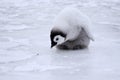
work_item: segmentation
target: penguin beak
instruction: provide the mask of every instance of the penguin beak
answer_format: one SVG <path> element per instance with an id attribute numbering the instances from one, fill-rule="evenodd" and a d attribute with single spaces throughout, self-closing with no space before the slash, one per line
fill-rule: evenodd
<path id="1" fill-rule="evenodd" d="M 53 45 L 51 45 L 51 48 L 53 48 Z"/>
<path id="2" fill-rule="evenodd" d="M 51 45 L 51 49 L 52 48 L 56 45 Z"/>
<path id="3" fill-rule="evenodd" d="M 51 48 L 53 48 L 56 44 L 57 43 L 51 43 Z"/>

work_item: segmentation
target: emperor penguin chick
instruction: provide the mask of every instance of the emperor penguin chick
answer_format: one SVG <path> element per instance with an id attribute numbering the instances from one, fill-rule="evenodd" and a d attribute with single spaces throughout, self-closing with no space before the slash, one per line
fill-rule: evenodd
<path id="1" fill-rule="evenodd" d="M 93 38 L 88 28 L 90 23 L 89 20 L 86 15 L 85 15 L 78 10 L 79 9 L 68 7 L 70 8 L 65 8 L 65 9 L 61 11 L 55 19 L 53 26 L 54 26 L 51 31 L 50 35 L 51 43 L 51 48 L 55 46 L 60 49 L 66 49 L 70 50 L 77 49 L 82 49 L 88 47 L 88 46 L 90 42 L 90 40 L 93 40 Z"/>

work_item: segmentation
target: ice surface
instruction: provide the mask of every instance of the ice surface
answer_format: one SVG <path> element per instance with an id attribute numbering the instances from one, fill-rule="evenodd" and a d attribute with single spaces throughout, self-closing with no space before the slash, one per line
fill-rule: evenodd
<path id="1" fill-rule="evenodd" d="M 0 80 L 120 80 L 120 0 L 64 0 L 1 0 L 0 3 Z M 58 50 L 54 48 L 50 50 L 50 40 L 49 38 L 50 30 L 52 27 L 53 18 L 59 13 L 59 11 L 63 9 L 65 7 L 70 6 L 74 6 L 78 7 L 81 11 L 89 16 L 92 22 L 91 30 L 94 36 L 95 40 L 95 41 L 91 43 L 88 49 L 79 50 L 73 51 Z"/>

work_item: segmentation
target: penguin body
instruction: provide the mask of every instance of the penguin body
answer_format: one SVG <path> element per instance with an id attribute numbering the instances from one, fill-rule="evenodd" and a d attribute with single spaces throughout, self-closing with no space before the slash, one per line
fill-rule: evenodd
<path id="1" fill-rule="evenodd" d="M 93 39 L 93 38 L 88 28 L 88 27 L 90 23 L 89 24 L 89 19 L 86 17 L 88 16 L 86 16 L 77 9 L 72 7 L 72 8 L 70 7 L 68 8 L 66 8 L 59 13 L 61 14 L 57 14 L 59 15 L 55 18 L 54 25 L 52 26 L 54 26 L 51 31 L 50 37 L 51 39 L 51 47 L 55 46 L 60 49 L 79 49 L 86 48 L 89 44 L 91 39 L 92 41 Z"/>

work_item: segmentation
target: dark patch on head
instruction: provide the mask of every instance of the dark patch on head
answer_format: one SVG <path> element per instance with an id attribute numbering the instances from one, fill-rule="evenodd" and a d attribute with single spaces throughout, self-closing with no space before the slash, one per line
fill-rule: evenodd
<path id="1" fill-rule="evenodd" d="M 51 42 L 51 47 L 52 47 L 54 46 L 58 43 L 54 42 L 54 37 L 58 35 L 63 36 L 61 37 L 66 37 L 66 34 L 59 30 L 51 30 L 50 36 Z"/>

